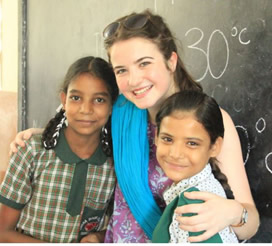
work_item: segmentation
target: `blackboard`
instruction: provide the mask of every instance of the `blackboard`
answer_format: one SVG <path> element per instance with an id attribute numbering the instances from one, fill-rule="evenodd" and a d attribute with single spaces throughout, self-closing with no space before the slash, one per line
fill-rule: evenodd
<path id="1" fill-rule="evenodd" d="M 100 56 L 107 59 L 103 46 L 102 30 L 108 24 L 117 18 L 133 11 L 141 11 L 148 8 L 164 17 L 180 42 L 180 49 L 186 66 L 196 80 L 200 82 L 207 93 L 214 96 L 222 107 L 227 110 L 233 119 L 241 139 L 244 161 L 254 199 L 261 217 L 261 225 L 259 231 L 249 242 L 255 243 L 259 242 L 268 243 L 272 242 L 272 97 L 272 0 L 114 0 L 22 0 L 21 4 L 20 53 L 19 114 L 21 124 L 20 129 L 32 127 L 43 127 L 49 118 L 53 116 L 58 105 L 58 87 L 69 65 L 81 56 L 90 55 Z"/>

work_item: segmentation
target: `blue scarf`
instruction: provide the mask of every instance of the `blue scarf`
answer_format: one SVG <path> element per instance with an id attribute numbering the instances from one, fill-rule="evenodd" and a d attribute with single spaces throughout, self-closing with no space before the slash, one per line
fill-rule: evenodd
<path id="1" fill-rule="evenodd" d="M 162 214 L 160 209 L 154 199 L 148 183 L 149 150 L 149 146 L 147 134 L 147 110 L 143 110 L 138 108 L 132 103 L 126 99 L 123 95 L 120 95 L 117 100 L 113 108 L 112 119 L 112 128 L 113 148 L 114 164 L 118 182 L 125 199 L 134 217 L 149 238 L 152 239 L 152 234 Z"/>

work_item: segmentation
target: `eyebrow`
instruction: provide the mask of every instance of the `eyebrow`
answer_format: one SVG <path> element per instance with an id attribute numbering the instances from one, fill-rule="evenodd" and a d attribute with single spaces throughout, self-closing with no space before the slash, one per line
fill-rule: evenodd
<path id="1" fill-rule="evenodd" d="M 146 57 L 142 57 L 138 59 L 134 62 L 135 64 L 140 62 L 145 59 L 150 59 L 154 60 L 154 58 L 149 56 L 144 56 Z"/>
<path id="2" fill-rule="evenodd" d="M 184 139 L 191 141 L 198 141 L 203 142 L 203 139 L 202 139 L 195 137 L 187 137 Z M 158 134 L 168 137 L 175 137 L 175 136 L 170 134 L 166 132 L 161 132 Z"/>
<path id="3" fill-rule="evenodd" d="M 133 63 L 136 64 L 140 62 L 145 59 L 150 59 L 154 60 L 154 58 L 149 56 L 144 56 L 146 57 L 142 57 L 138 59 Z M 121 65 L 119 66 L 117 66 L 113 67 L 113 70 L 119 69 L 124 67 L 126 66 Z"/>
<path id="4" fill-rule="evenodd" d="M 110 96 L 108 92 L 97 92 L 93 94 L 96 96 L 100 96 L 98 95 L 103 96 Z M 77 93 L 82 94 L 82 92 L 78 90 L 74 89 L 73 89 L 68 92 L 70 93 Z"/>

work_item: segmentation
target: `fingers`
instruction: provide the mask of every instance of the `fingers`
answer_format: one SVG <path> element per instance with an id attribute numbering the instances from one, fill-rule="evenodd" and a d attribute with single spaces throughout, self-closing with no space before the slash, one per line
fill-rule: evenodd
<path id="1" fill-rule="evenodd" d="M 89 235 L 82 238 L 80 242 L 81 243 L 100 243 L 99 239 L 98 238 L 95 234 L 89 234 Z"/>
<path id="2" fill-rule="evenodd" d="M 200 235 L 196 236 L 189 237 L 188 240 L 188 241 L 192 243 L 195 242 L 199 242 L 204 241 L 210 238 L 216 234 L 216 231 L 210 230 L 208 230 L 206 231 Z"/>
<path id="3" fill-rule="evenodd" d="M 209 192 L 195 191 L 191 191 L 193 192 L 184 192 L 184 196 L 187 198 L 192 199 L 202 200 L 206 201 L 210 199 L 212 199 L 218 196 Z"/>
<path id="4" fill-rule="evenodd" d="M 176 218 L 176 220 L 180 223 L 180 227 L 181 229 L 185 229 L 185 226 L 193 226 L 198 224 L 201 223 L 201 219 L 200 217 L 202 216 L 197 215 L 187 217 L 189 216 L 187 216 L 177 215 Z"/>
<path id="5" fill-rule="evenodd" d="M 28 140 L 32 135 L 32 132 L 29 130 L 24 130 L 26 131 L 22 131 L 18 133 L 17 134 L 14 141 L 13 140 L 10 144 L 9 156 L 10 156 L 14 153 L 17 153 L 18 149 L 17 148 L 18 146 L 25 147 L 25 143 L 24 140 Z"/>
<path id="6" fill-rule="evenodd" d="M 27 140 L 31 138 L 32 136 L 33 135 L 42 133 L 42 130 L 44 129 L 36 128 L 30 128 L 28 129 L 23 131 L 17 134 L 19 140 L 20 137 L 20 140 Z"/>
<path id="7" fill-rule="evenodd" d="M 188 241 L 191 242 L 199 242 L 204 241 L 208 239 L 218 232 L 211 227 L 210 226 L 210 225 L 204 222 L 202 217 L 201 216 L 195 215 L 190 217 L 180 216 L 176 216 L 176 220 L 179 222 L 179 226 L 182 230 L 190 232 L 201 232 L 201 234 L 197 236 L 192 236 L 188 238 Z"/>
<path id="8" fill-rule="evenodd" d="M 196 215 L 194 216 L 189 217 L 181 216 L 177 216 L 176 220 L 180 222 L 179 225 L 180 228 L 185 231 L 192 232 L 204 232 L 197 236 L 192 236 L 188 238 L 188 241 L 191 242 L 199 242 L 204 241 L 208 239 L 218 232 L 214 229 L 217 227 L 212 228 L 209 224 L 205 223 L 201 217 L 201 216 Z"/>
<path id="9" fill-rule="evenodd" d="M 93 232 L 89 234 L 81 239 L 80 243 L 103 243 L 104 241 L 105 232 L 106 232 L 104 229 L 103 231 L 95 232 Z"/>
<path id="10" fill-rule="evenodd" d="M 179 215 L 189 213 L 193 213 L 200 214 L 198 213 L 202 210 L 203 206 L 203 203 L 199 204 L 189 204 L 182 206 L 176 208 L 174 212 Z M 181 217 L 185 219 L 185 220 L 189 218 L 190 217 Z M 179 217 L 181 216 L 176 216 Z"/>
<path id="11" fill-rule="evenodd" d="M 15 139 L 14 141 L 12 141 L 10 145 L 9 156 L 10 156 L 10 158 L 13 153 L 17 153 L 18 149 L 17 148 L 19 144 L 21 146 L 24 147 L 25 145 L 24 141 L 22 141 L 20 140 L 18 145 L 17 143 Z"/>

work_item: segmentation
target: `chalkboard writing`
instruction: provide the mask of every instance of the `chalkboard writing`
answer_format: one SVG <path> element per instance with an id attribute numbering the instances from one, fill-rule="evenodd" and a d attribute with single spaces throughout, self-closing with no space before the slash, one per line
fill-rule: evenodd
<path id="1" fill-rule="evenodd" d="M 272 0 L 220 0 L 139 0 L 135 1 L 119 0 L 23 0 L 23 32 L 27 26 L 27 35 L 22 35 L 22 47 L 23 57 L 27 54 L 21 74 L 21 78 L 26 79 L 26 85 L 22 84 L 27 94 L 20 97 L 23 100 L 20 115 L 26 122 L 26 127 L 43 127 L 49 118 L 53 116 L 59 103 L 57 89 L 69 65 L 81 56 L 90 55 L 100 56 L 107 59 L 103 44 L 102 31 L 105 26 L 117 18 L 133 11 L 137 12 L 148 8 L 164 17 L 176 36 L 181 42 L 179 46 L 186 66 L 195 79 L 201 83 L 207 93 L 215 97 L 220 105 L 231 115 L 241 140 L 244 162 L 248 176 L 252 193 L 261 217 L 260 231 L 248 242 L 272 242 L 272 146 L 271 142 L 272 134 L 272 6 Z"/>

